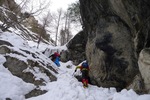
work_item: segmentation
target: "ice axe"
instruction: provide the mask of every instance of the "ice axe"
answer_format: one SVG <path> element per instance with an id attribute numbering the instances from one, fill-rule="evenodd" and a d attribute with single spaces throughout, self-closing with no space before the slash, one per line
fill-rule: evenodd
<path id="1" fill-rule="evenodd" d="M 72 75 L 73 77 L 74 75 L 76 71 L 77 70 L 75 70 Z"/>

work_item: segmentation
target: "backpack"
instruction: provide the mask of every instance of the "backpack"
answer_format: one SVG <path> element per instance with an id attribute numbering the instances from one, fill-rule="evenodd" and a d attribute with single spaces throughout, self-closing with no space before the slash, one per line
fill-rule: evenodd
<path id="1" fill-rule="evenodd" d="M 55 57 L 59 57 L 61 55 L 59 53 L 55 52 L 54 55 Z"/>
<path id="2" fill-rule="evenodd" d="M 54 61 L 55 61 L 56 57 L 60 57 L 60 55 L 56 52 L 50 56 L 51 60 Z"/>

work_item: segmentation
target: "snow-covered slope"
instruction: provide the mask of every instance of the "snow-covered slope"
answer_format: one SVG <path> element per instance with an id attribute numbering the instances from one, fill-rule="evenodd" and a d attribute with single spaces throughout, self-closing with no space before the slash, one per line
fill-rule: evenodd
<path id="1" fill-rule="evenodd" d="M 36 43 L 32 41 L 32 44 L 28 44 L 31 42 L 26 40 L 25 40 L 18 35 L 20 33 L 16 34 L 15 33 L 12 28 L 12 32 L 2 32 L 0 29 L 0 39 L 1 41 L 5 41 L 13 45 L 12 47 L 10 46 L 2 45 L 2 43 L 0 43 L 1 52 L 0 54 L 0 100 L 4 100 L 7 98 L 9 98 L 13 100 L 23 100 L 25 99 L 25 95 L 35 88 L 37 88 L 34 84 L 25 82 L 21 78 L 14 76 L 14 75 L 9 69 L 9 68 L 4 67 L 4 65 L 3 64 L 7 61 L 6 56 L 12 57 L 24 62 L 27 63 L 28 60 L 35 62 L 41 62 L 45 64 L 45 65 L 50 64 L 48 65 L 53 66 L 53 68 L 57 70 L 56 65 L 48 58 L 44 55 L 43 56 L 42 52 L 48 45 L 41 43 L 42 44 L 42 49 L 37 49 L 36 46 L 37 45 Z M 25 73 L 28 72 L 32 73 L 34 79 L 37 80 L 43 79 L 46 82 L 52 81 L 47 77 L 46 73 L 41 72 L 39 68 L 35 66 L 32 70 L 26 66 L 27 68 L 22 73 L 23 76 L 25 76 Z M 3 51 L 2 47 L 6 47 L 10 49 L 8 50 L 11 50 L 10 53 L 2 53 L 2 52 L 6 52 L 5 50 Z M 55 76 L 57 75 L 52 71 L 45 67 L 47 67 L 48 66 L 43 66 L 46 68 L 42 68 L 43 72 L 45 69 L 47 70 Z M 10 66 L 15 66 L 17 69 L 17 65 L 15 64 Z M 37 56 L 36 58 L 33 56 Z M 41 46 L 41 45 L 39 46 L 40 48 Z M 19 62 L 18 64 L 20 64 Z M 26 53 L 27 52 L 29 53 Z"/>
<path id="2" fill-rule="evenodd" d="M 110 88 L 96 87 L 98 86 L 89 85 L 89 87 L 87 88 L 83 88 L 82 83 L 77 81 L 72 74 L 74 73 L 75 66 L 69 61 L 70 62 L 65 63 L 61 63 L 60 72 L 61 72 L 58 76 L 58 80 L 54 82 L 49 83 L 48 82 L 46 86 L 40 88 L 47 89 L 48 91 L 46 94 L 39 96 L 28 99 L 25 100 L 150 100 L 150 95 L 139 95 L 135 93 L 131 88 L 131 90 L 127 90 L 125 89 L 120 92 L 116 92 L 116 89 L 112 87 Z M 71 68 L 67 68 L 68 65 L 71 65 Z M 74 74 L 78 74 L 81 72 L 77 72 Z"/>

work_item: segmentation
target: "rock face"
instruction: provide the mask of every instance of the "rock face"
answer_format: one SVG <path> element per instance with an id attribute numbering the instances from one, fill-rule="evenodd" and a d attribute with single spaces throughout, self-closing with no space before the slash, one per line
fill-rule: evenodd
<path id="1" fill-rule="evenodd" d="M 136 93 L 140 94 L 144 94 L 148 92 L 146 91 L 145 87 L 141 74 L 139 74 L 141 73 L 137 74 L 134 78 L 133 82 L 127 87 L 125 88 L 130 89 L 135 89 L 133 90 L 137 92 Z"/>
<path id="2" fill-rule="evenodd" d="M 85 52 L 86 45 L 87 39 L 87 35 L 82 31 L 78 33 L 74 38 L 69 41 L 67 45 L 68 51 L 64 52 L 66 56 L 65 58 L 68 60 L 72 60 L 74 63 L 76 65 L 80 63 L 84 60 L 85 60 L 86 57 Z"/>
<path id="3" fill-rule="evenodd" d="M 99 86 L 108 87 L 114 87 L 122 89 L 128 86 L 139 72 L 138 63 L 137 64 L 139 54 L 142 49 L 150 46 L 150 32 L 149 34 L 150 26 L 150 17 L 149 19 L 150 13 L 150 5 L 149 7 L 150 1 L 146 0 L 133 0 L 135 1 L 127 0 L 80 0 L 80 4 L 81 14 L 83 22 L 84 32 L 88 34 L 88 39 L 86 47 L 86 55 L 89 62 L 91 71 L 90 72 L 91 82 Z"/>
<path id="4" fill-rule="evenodd" d="M 150 48 L 147 48 L 143 49 L 140 53 L 138 64 L 139 62 L 139 68 L 141 73 L 144 80 L 145 86 L 147 92 L 150 93 Z"/>
<path id="5" fill-rule="evenodd" d="M 55 75 L 58 73 L 51 65 L 49 62 L 43 60 L 40 56 L 42 56 L 41 54 L 32 52 L 30 51 L 21 49 L 16 51 L 17 50 L 12 47 L 11 46 L 10 48 L 10 43 L 4 41 L 2 42 L 6 44 L 4 44 L 0 46 L 0 54 L 3 54 L 6 59 L 6 62 L 4 62 L 3 66 L 7 68 L 13 75 L 18 77 L 22 79 L 24 81 L 28 83 L 30 83 L 34 84 L 37 88 L 36 88 L 29 93 L 24 96 L 27 98 L 40 95 L 46 92 L 45 90 L 40 90 L 38 87 L 46 84 L 47 82 L 52 81 L 56 81 L 57 79 Z M 46 76 L 45 77 L 44 79 L 43 77 L 37 78 L 37 77 L 38 74 Z M 24 60 L 18 59 L 18 57 L 21 58 L 26 59 L 26 61 Z M 11 55 L 13 54 L 14 56 Z M 7 46 L 8 44 L 9 46 Z"/>
<path id="6" fill-rule="evenodd" d="M 4 45 L 13 46 L 12 44 L 6 41 L 0 40 L 0 45 Z"/>

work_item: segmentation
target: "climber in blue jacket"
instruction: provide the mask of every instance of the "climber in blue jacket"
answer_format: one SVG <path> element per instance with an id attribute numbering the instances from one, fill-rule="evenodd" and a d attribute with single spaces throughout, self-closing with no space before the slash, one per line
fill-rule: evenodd
<path id="1" fill-rule="evenodd" d="M 58 57 L 57 56 L 54 62 L 59 68 L 60 66 L 60 62 L 59 64 L 60 58 Z"/>
<path id="2" fill-rule="evenodd" d="M 59 64 L 60 58 L 60 54 L 56 52 L 50 56 L 51 60 L 59 67 L 60 67 L 60 62 Z"/>

